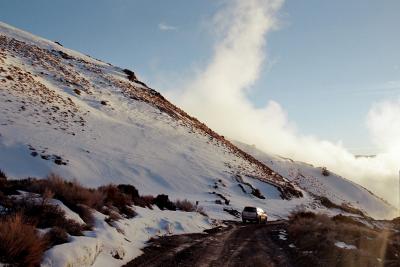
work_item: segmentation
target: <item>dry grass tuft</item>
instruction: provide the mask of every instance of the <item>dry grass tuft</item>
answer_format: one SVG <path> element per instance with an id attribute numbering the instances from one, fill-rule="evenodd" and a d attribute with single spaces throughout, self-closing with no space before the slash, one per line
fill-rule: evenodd
<path id="1" fill-rule="evenodd" d="M 48 241 L 50 247 L 61 244 L 66 243 L 70 240 L 68 240 L 68 235 L 64 228 L 57 227 L 53 227 L 45 236 Z"/>
<path id="2" fill-rule="evenodd" d="M 24 223 L 22 215 L 18 214 L 14 214 L 6 217 L 0 220 L 0 262 L 20 266 L 39 266 L 43 254 L 47 247 L 47 243 L 46 239 L 39 236 L 34 226 Z"/>
<path id="3" fill-rule="evenodd" d="M 192 202 L 186 199 L 180 200 L 178 199 L 175 203 L 176 208 L 179 210 L 187 212 L 197 212 L 203 215 L 204 216 L 208 216 L 205 212 L 203 207 L 193 204 Z"/>
<path id="4" fill-rule="evenodd" d="M 91 225 L 94 221 L 89 208 L 99 209 L 103 206 L 103 202 L 104 198 L 103 194 L 97 190 L 85 188 L 79 182 L 75 181 L 66 181 L 61 177 L 55 174 L 50 174 L 47 179 L 41 180 L 34 180 L 29 187 L 28 185 L 28 190 L 34 192 L 42 194 L 47 191 L 51 191 L 56 199 L 61 201 L 72 210 L 78 213 L 86 223 Z"/>
<path id="5" fill-rule="evenodd" d="M 182 211 L 191 212 L 195 212 L 197 210 L 196 205 L 193 204 L 193 203 L 186 199 L 180 200 L 178 199 L 175 203 L 177 209 L 181 210 Z"/>
<path id="6" fill-rule="evenodd" d="M 297 251 L 294 261 L 300 266 L 397 266 L 388 264 L 392 262 L 398 264 L 400 260 L 394 251 L 400 249 L 400 238 L 396 245 L 395 238 L 385 229 L 374 229 L 362 224 L 351 218 L 342 215 L 331 218 L 326 215 L 316 214 L 309 212 L 299 212 L 290 216 L 288 230 L 289 240 L 295 244 Z M 354 249 L 341 249 L 334 244 L 339 241 L 357 247 Z"/>

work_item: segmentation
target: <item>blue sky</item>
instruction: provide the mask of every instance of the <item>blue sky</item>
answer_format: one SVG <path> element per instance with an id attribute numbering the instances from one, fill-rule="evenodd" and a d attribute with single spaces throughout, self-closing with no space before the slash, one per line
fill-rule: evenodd
<path id="1" fill-rule="evenodd" d="M 376 153 L 374 145 L 370 142 L 365 124 L 365 117 L 374 102 L 398 97 L 400 93 L 400 15 L 400 1 L 392 0 L 379 1 L 343 0 L 335 1 L 301 0 L 287 0 L 278 14 L 281 27 L 269 35 L 266 50 L 268 59 L 261 71 L 259 79 L 249 92 L 249 97 L 256 106 L 263 106 L 270 100 L 276 100 L 286 111 L 291 121 L 295 123 L 301 133 L 310 134 L 333 141 L 343 140 L 345 146 L 355 153 Z M 213 44 L 217 38 L 213 33 L 209 22 L 222 5 L 220 1 L 181 0 L 167 1 L 130 1 L 126 0 L 58 1 L 50 0 L 22 1 L 0 1 L 0 20 L 48 39 L 60 41 L 63 45 L 111 63 L 134 70 L 152 86 L 161 91 L 171 87 L 175 80 L 187 75 L 192 70 L 204 65 L 213 53 Z M 177 29 L 160 30 L 160 22 Z"/>

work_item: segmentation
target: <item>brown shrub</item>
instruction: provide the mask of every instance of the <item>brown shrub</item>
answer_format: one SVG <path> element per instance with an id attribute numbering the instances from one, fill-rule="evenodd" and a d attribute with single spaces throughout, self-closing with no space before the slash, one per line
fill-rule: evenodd
<path id="1" fill-rule="evenodd" d="M 396 254 L 391 254 L 396 248 L 390 240 L 387 230 L 377 230 L 368 227 L 342 215 L 331 218 L 325 215 L 304 213 L 290 215 L 288 231 L 290 242 L 295 243 L 298 253 L 294 260 L 300 266 L 378 266 L 382 265 L 376 260 L 379 258 L 388 262 L 396 259 Z M 357 249 L 342 249 L 335 246 L 336 241 L 346 242 L 344 243 L 354 245 Z M 382 254 L 382 248 L 387 248 L 386 255 Z M 302 253 L 305 251 L 309 253 Z"/>
<path id="2" fill-rule="evenodd" d="M 155 197 L 151 195 L 146 195 L 134 199 L 134 204 L 138 206 L 146 208 L 153 209 L 152 205 L 154 205 Z"/>
<path id="3" fill-rule="evenodd" d="M 196 207 L 193 203 L 186 199 L 180 200 L 178 199 L 175 203 L 176 208 L 182 211 L 191 212 L 192 212 L 196 211 Z"/>
<path id="4" fill-rule="evenodd" d="M 76 181 L 65 181 L 59 176 L 55 174 L 51 174 L 44 180 L 37 180 L 33 183 L 31 185 L 29 189 L 34 192 L 43 194 L 45 190 L 49 190 L 54 193 L 54 198 L 55 198 L 61 201 L 72 210 L 78 213 L 86 223 L 91 224 L 93 221 L 92 215 L 88 210 L 88 208 L 92 208 L 99 209 L 103 206 L 103 201 L 104 197 L 102 193 L 97 190 L 85 188 Z"/>
<path id="5" fill-rule="evenodd" d="M 205 213 L 204 208 L 194 204 L 188 200 L 187 199 L 181 200 L 178 199 L 175 203 L 176 208 L 179 210 L 187 212 L 197 212 L 203 215 L 204 216 L 209 216 Z"/>
<path id="6" fill-rule="evenodd" d="M 69 207 L 74 207 L 78 204 L 83 204 L 89 207 L 93 208 L 97 208 L 103 206 L 103 196 L 98 190 L 86 188 L 81 185 L 78 181 L 67 181 L 57 174 L 52 173 L 45 179 L 39 180 L 31 179 L 29 185 L 27 186 L 27 190 L 36 193 L 43 194 L 47 189 L 54 193 L 54 198 L 58 199 L 62 202 Z"/>
<path id="7" fill-rule="evenodd" d="M 47 234 L 46 232 L 45 238 L 47 239 L 49 247 L 69 242 L 68 241 L 68 235 L 64 228 L 57 227 L 53 227 Z"/>
<path id="8" fill-rule="evenodd" d="M 73 90 L 77 95 L 81 95 L 81 91 L 78 89 L 73 89 Z"/>
<path id="9" fill-rule="evenodd" d="M 105 220 L 108 224 L 112 226 L 111 224 L 112 222 L 120 220 L 122 218 L 120 214 L 115 210 L 112 208 L 108 207 L 104 207 L 101 211 L 103 214 L 107 215 L 107 219 L 106 217 Z"/>
<path id="10" fill-rule="evenodd" d="M 47 247 L 46 239 L 39 236 L 38 235 L 34 226 L 24 223 L 21 214 L 16 214 L 14 215 L 8 216 L 0 220 L 0 262 L 21 266 L 39 266 L 43 254 Z"/>
<path id="11" fill-rule="evenodd" d="M 87 225 L 88 228 L 84 228 L 87 230 L 90 230 L 94 223 L 94 221 L 93 214 L 91 209 L 85 205 L 81 204 L 77 204 L 74 208 L 74 210 L 81 218 Z"/>
<path id="12" fill-rule="evenodd" d="M 64 211 L 59 207 L 55 205 L 51 205 L 43 202 L 39 203 L 34 199 L 26 198 L 22 199 L 13 201 L 13 208 L 14 213 L 18 213 L 23 214 L 25 220 L 30 222 L 30 224 L 34 225 L 39 228 L 44 228 L 57 227 L 62 228 L 66 231 L 72 235 L 82 235 L 82 231 L 86 228 L 82 225 L 73 220 L 66 219 Z"/>
<path id="13" fill-rule="evenodd" d="M 107 206 L 112 206 L 118 209 L 119 212 L 125 215 L 130 218 L 135 216 L 136 214 L 130 206 L 133 204 L 132 197 L 122 192 L 117 186 L 113 185 L 106 185 L 108 186 L 103 186 L 98 189 L 104 196 L 104 204 Z"/>

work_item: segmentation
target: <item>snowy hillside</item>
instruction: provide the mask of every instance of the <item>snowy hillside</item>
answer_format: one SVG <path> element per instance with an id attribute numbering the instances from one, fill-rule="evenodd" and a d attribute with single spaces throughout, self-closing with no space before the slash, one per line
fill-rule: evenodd
<path id="1" fill-rule="evenodd" d="M 290 159 L 284 158 L 277 156 L 269 155 L 259 150 L 254 146 L 247 145 L 239 142 L 235 142 L 236 145 L 261 161 L 276 172 L 293 182 L 304 190 L 317 196 L 327 197 L 332 202 L 339 205 L 344 204 L 348 204 L 365 212 L 369 215 L 376 218 L 393 218 L 396 214 L 396 209 L 385 201 L 379 198 L 365 188 L 329 171 L 327 176 L 322 175 L 322 169 L 302 162 L 297 162 Z"/>
<path id="2" fill-rule="evenodd" d="M 44 177 L 53 171 L 69 179 L 76 179 L 87 187 L 111 183 L 127 183 L 135 185 L 144 194 L 166 193 L 172 198 L 186 198 L 197 201 L 212 212 L 221 213 L 223 205 L 214 204 L 216 200 L 228 199 L 230 207 L 241 209 L 245 203 L 255 203 L 266 207 L 267 201 L 251 194 L 255 189 L 259 189 L 264 197 L 287 203 L 282 199 L 296 199 L 303 194 L 288 181 L 208 128 L 169 102 L 157 92 L 136 79 L 134 73 L 91 58 L 4 24 L 0 24 L 0 94 L 1 98 L 0 133 L 0 167 L 9 177 L 20 178 L 29 176 Z M 243 191 L 238 185 L 242 184 Z"/>
<path id="3" fill-rule="evenodd" d="M 157 92 L 138 80 L 133 72 L 119 68 L 65 48 L 58 44 L 32 35 L 2 23 L 0 27 L 0 109 L 0 167 L 9 177 L 20 178 L 29 176 L 44 177 L 53 171 L 68 179 L 75 179 L 87 186 L 97 186 L 110 183 L 125 183 L 132 184 L 145 194 L 167 193 L 172 199 L 185 198 L 199 202 L 213 216 L 221 218 L 232 218 L 221 210 L 226 207 L 239 210 L 245 205 L 258 205 L 270 212 L 272 216 L 284 216 L 297 205 L 313 206 L 316 201 L 308 194 L 304 194 L 291 180 L 311 193 L 325 195 L 335 202 L 348 202 L 375 216 L 387 216 L 392 208 L 360 187 L 333 175 L 323 183 L 318 170 L 296 163 L 258 155 L 254 158 L 241 150 L 197 120 L 172 104 Z"/>

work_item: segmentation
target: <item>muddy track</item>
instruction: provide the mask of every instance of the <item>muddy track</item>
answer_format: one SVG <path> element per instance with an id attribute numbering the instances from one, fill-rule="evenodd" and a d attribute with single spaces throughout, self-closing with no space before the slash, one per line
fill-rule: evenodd
<path id="1" fill-rule="evenodd" d="M 134 266 L 239 266 L 295 266 L 289 261 L 290 257 L 281 245 L 279 237 L 279 231 L 285 230 L 287 226 L 282 220 L 277 222 L 271 222 L 264 225 L 251 224 L 229 223 L 227 227 L 212 230 L 202 234 L 193 234 L 179 235 L 159 238 L 150 242 L 148 247 L 144 248 L 144 254 L 130 262 L 125 266 L 129 267 Z"/>

